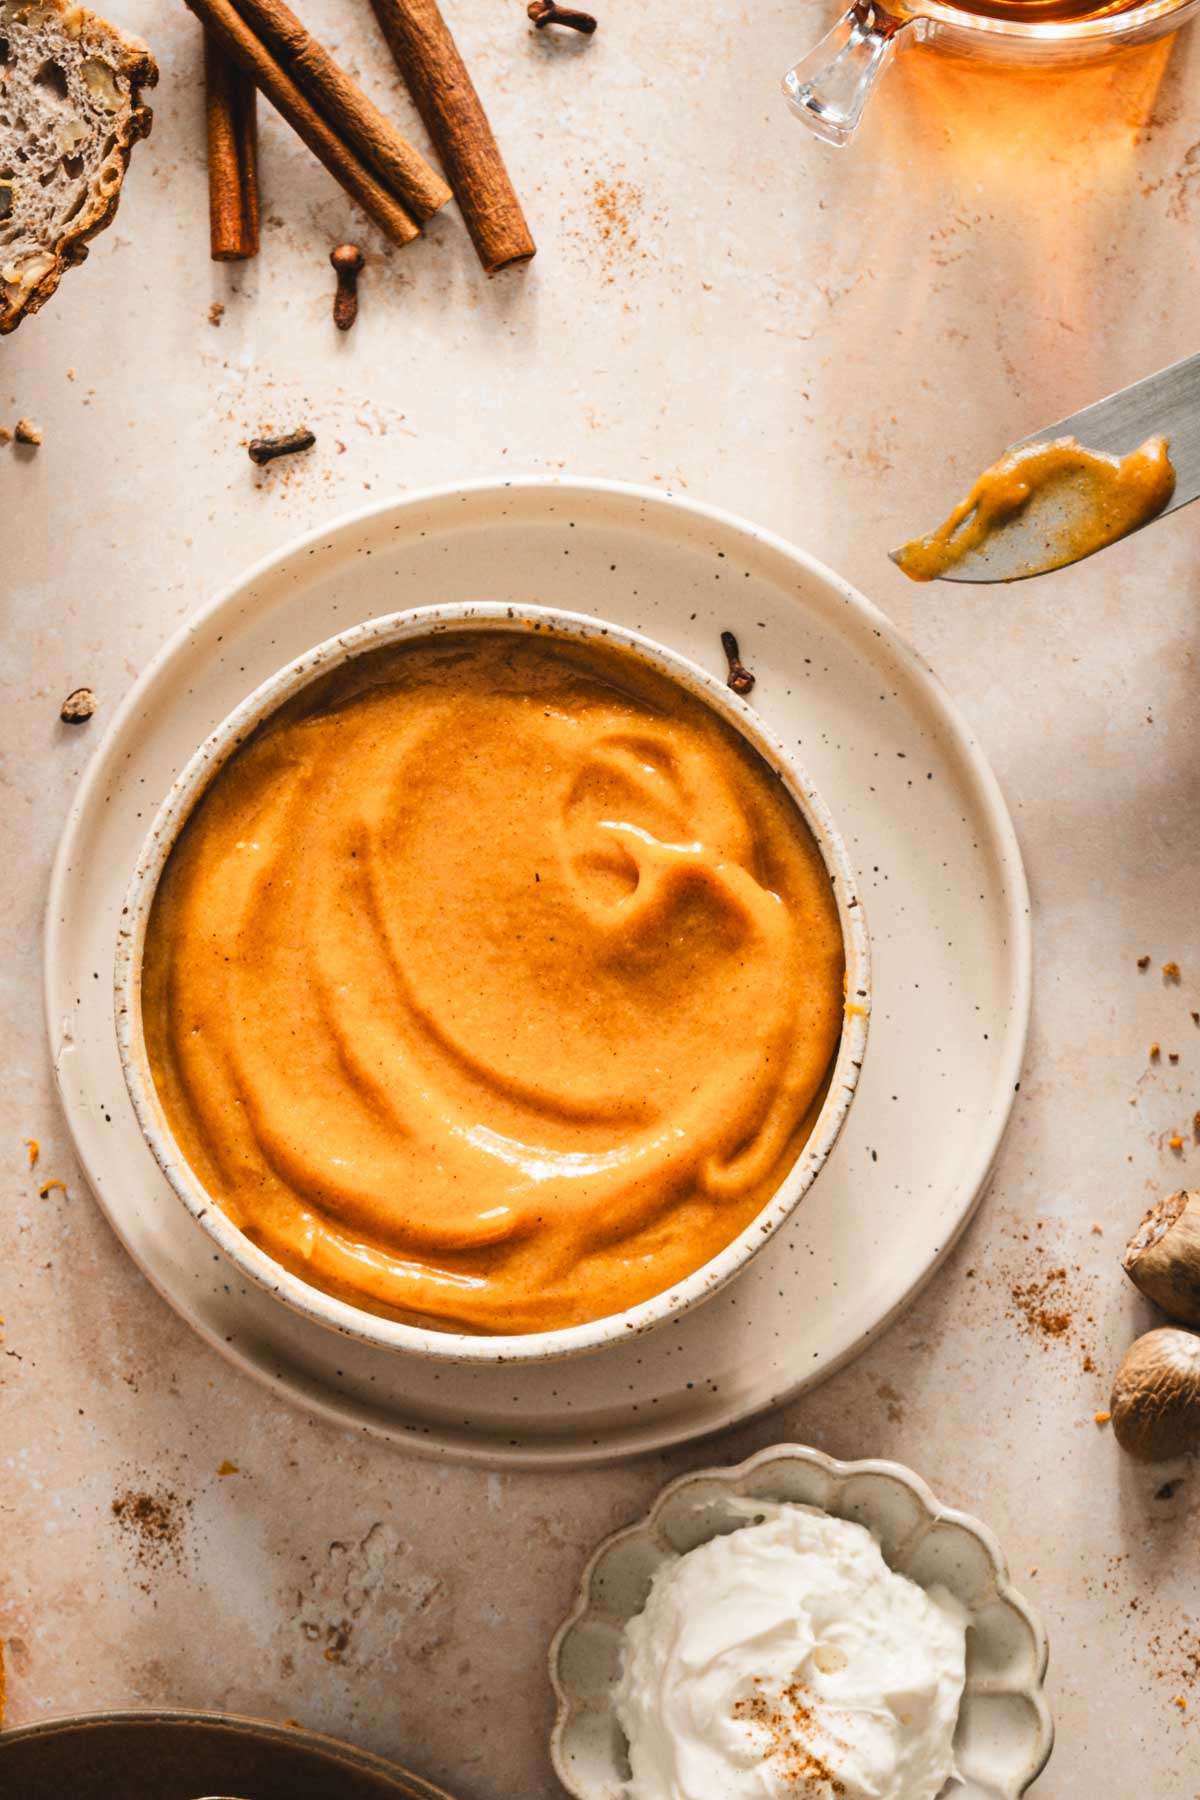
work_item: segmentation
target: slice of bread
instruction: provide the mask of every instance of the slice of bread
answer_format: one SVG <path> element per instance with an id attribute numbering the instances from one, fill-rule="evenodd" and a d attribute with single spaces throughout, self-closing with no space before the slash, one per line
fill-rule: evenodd
<path id="1" fill-rule="evenodd" d="M 132 145 L 149 131 L 152 114 L 140 101 L 141 89 L 157 81 L 157 66 L 146 48 L 93 14 L 59 0 L 0 0 L 0 335 L 12 332 L 26 315 L 37 311 L 56 289 L 64 271 L 87 256 L 87 241 L 113 219 Z"/>

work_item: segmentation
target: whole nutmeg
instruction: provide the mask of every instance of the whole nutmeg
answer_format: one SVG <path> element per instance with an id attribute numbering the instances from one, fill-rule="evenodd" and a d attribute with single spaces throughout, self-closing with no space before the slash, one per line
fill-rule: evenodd
<path id="1" fill-rule="evenodd" d="M 1171 1318 L 1200 1328 L 1200 1193 L 1178 1191 L 1155 1202 L 1128 1243 L 1122 1259 L 1123 1268 L 1140 1291 Z"/>
<path id="2" fill-rule="evenodd" d="M 1182 1455 L 1200 1448 L 1200 1336 L 1176 1327 L 1164 1327 L 1147 1332 L 1131 1346 L 1114 1379 L 1110 1407 L 1112 1428 L 1120 1446 L 1137 1461 L 1154 1462 Z"/>

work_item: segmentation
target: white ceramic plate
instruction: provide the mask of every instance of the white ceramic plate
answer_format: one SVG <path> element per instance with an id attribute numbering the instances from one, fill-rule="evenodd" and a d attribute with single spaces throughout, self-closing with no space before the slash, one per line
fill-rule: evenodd
<path id="1" fill-rule="evenodd" d="M 695 1546 L 748 1523 L 737 1502 L 743 1500 L 806 1504 L 862 1525 L 875 1535 L 887 1564 L 924 1586 L 945 1586 L 964 1606 L 968 1616 L 965 1687 L 955 1737 L 955 1756 L 961 1780 L 946 1792 L 963 1800 L 1017 1800 L 1042 1772 L 1052 1750 L 1053 1729 L 1043 1690 L 1048 1657 L 1046 1634 L 1032 1608 L 1012 1587 L 1004 1557 L 992 1533 L 971 1516 L 943 1507 L 923 1481 L 899 1464 L 880 1460 L 842 1463 L 808 1447 L 785 1445 L 765 1449 L 739 1466 L 694 1472 L 668 1485 L 645 1517 L 601 1543 L 584 1570 L 575 1608 L 551 1644 L 550 1671 L 559 1706 L 550 1749 L 559 1780 L 576 1800 L 621 1800 L 628 1772 L 625 1740 L 612 1709 L 611 1692 L 619 1674 L 621 1633 L 627 1620 L 643 1608 L 657 1569 Z"/>
<path id="2" fill-rule="evenodd" d="M 804 554 L 737 519 L 668 495 L 606 483 L 525 480 L 422 493 L 374 507 L 304 539 L 247 574 L 172 640 L 135 686 L 92 761 L 68 820 L 52 880 L 47 923 L 47 1013 L 57 1082 L 77 1149 L 104 1212 L 148 1278 L 209 1343 L 290 1399 L 433 1453 L 526 1465 L 580 1463 L 648 1450 L 719 1429 L 816 1381 L 855 1353 L 911 1298 L 957 1237 L 986 1185 L 1018 1082 L 1030 1001 L 1028 894 L 1011 822 L 983 756 L 936 681 L 877 609 Z M 770 728 L 794 743 L 838 822 L 861 880 L 875 952 L 872 1044 L 854 1110 L 834 1156 L 798 1214 L 737 1281 L 692 1314 L 641 1340 L 570 1362 L 520 1370 L 427 1367 L 334 1334 L 235 1278 L 172 1194 L 141 1135 L 120 1071 L 110 985 L 119 910 L 150 819 L 198 743 L 260 682 L 294 656 L 346 626 L 405 607 L 485 598 L 566 607 L 643 631 L 709 669 L 723 668 L 719 630 L 732 627 L 759 682 L 753 696 Z"/>

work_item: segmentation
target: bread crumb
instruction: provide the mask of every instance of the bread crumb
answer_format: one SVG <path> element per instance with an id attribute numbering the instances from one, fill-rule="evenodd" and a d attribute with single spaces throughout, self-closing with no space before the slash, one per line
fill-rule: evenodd
<path id="1" fill-rule="evenodd" d="M 1175 960 L 1170 960 L 1162 964 L 1162 974 L 1166 980 L 1176 982 L 1181 981 L 1181 972 L 1180 965 Z"/>
<path id="2" fill-rule="evenodd" d="M 13 435 L 16 443 L 32 447 L 40 446 L 43 441 L 43 435 L 41 429 L 28 418 L 23 417 L 17 420 Z"/>
<path id="3" fill-rule="evenodd" d="M 71 691 L 63 702 L 60 711 L 60 720 L 66 724 L 82 724 L 92 717 L 96 710 L 97 702 L 95 692 L 89 687 L 84 686 Z"/>
<path id="4" fill-rule="evenodd" d="M 1181 1712 L 1187 1710 L 1188 1706 L 1187 1698 L 1183 1694 L 1178 1694 L 1173 1697 L 1172 1704 L 1176 1706 Z"/>
<path id="5" fill-rule="evenodd" d="M 1137 962 L 1137 966 L 1139 970 L 1145 970 L 1150 966 L 1151 958 L 1147 953 L 1138 957 Z"/>
<path id="6" fill-rule="evenodd" d="M 240 1473 L 238 1466 L 230 1460 L 226 1459 L 222 1461 L 217 1470 L 218 1477 L 226 1477 Z"/>
<path id="7" fill-rule="evenodd" d="M 1179 1062 L 1179 1052 L 1169 1052 L 1168 1057 L 1169 1063 L 1176 1064 Z"/>
<path id="8" fill-rule="evenodd" d="M 1095 1425 L 1103 1427 L 1108 1424 L 1111 1418 L 1111 1413 L 1107 1411 L 1096 1411 L 1093 1416 Z"/>
<path id="9" fill-rule="evenodd" d="M 28 1168 L 32 1170 L 37 1164 L 40 1154 L 40 1142 L 36 1138 L 28 1137 L 23 1140 L 28 1156 Z"/>
<path id="10" fill-rule="evenodd" d="M 41 1185 L 38 1190 L 39 1198 L 46 1199 L 52 1190 L 61 1190 L 65 1195 L 68 1191 L 65 1182 L 57 1178 L 52 1178 Z"/>
<path id="11" fill-rule="evenodd" d="M 1170 1136 L 1168 1140 L 1168 1147 L 1174 1152 L 1178 1153 L 1182 1151 L 1185 1142 L 1180 1134 L 1176 1133 Z"/>
<path id="12" fill-rule="evenodd" d="M 1150 1060 L 1155 1061 L 1159 1059 L 1161 1055 L 1161 1047 L 1159 1041 L 1155 1041 L 1150 1044 L 1148 1054 Z"/>
<path id="13" fill-rule="evenodd" d="M 225 303 L 218 301 L 213 301 L 208 310 L 208 321 L 211 326 L 219 327 L 225 311 Z"/>
<path id="14" fill-rule="evenodd" d="M 1093 1235 L 1101 1236 L 1104 1235 L 1103 1225 L 1094 1221 L 1090 1228 Z"/>

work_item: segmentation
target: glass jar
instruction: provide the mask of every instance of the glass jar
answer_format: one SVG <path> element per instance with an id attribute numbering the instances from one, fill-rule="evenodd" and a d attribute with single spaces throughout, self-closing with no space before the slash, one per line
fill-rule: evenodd
<path id="1" fill-rule="evenodd" d="M 793 111 L 815 134 L 834 145 L 846 145 L 858 125 L 875 84 L 896 48 L 919 43 L 970 60 L 1049 67 L 1089 61 L 1120 48 L 1146 42 L 1178 29 L 1200 10 L 1200 0 L 1151 0 L 1119 10 L 1094 10 L 1085 16 L 1045 18 L 1046 11 L 1067 10 L 1071 0 L 1039 6 L 1038 0 L 976 0 L 989 10 L 975 11 L 934 0 L 894 0 L 887 6 L 857 0 L 826 35 L 784 78 L 783 87 Z"/>

